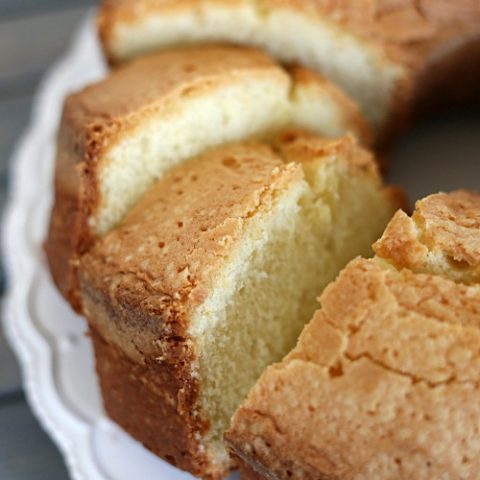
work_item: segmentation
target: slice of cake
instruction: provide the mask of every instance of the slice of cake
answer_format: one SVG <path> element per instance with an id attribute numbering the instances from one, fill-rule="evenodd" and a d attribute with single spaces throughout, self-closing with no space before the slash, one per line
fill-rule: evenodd
<path id="1" fill-rule="evenodd" d="M 282 362 L 267 369 L 236 414 L 226 438 L 234 453 L 241 459 L 246 478 L 323 479 L 476 479 L 480 468 L 479 420 L 480 410 L 480 286 L 474 280 L 480 264 L 480 196 L 460 190 L 451 194 L 435 194 L 419 202 L 411 219 L 402 213 L 397 214 L 376 246 L 378 256 L 373 260 L 356 259 L 345 268 L 335 282 L 326 288 L 320 299 L 321 307 L 304 330 L 296 347 Z"/>
<path id="2" fill-rule="evenodd" d="M 316 308 L 316 296 L 349 260 L 359 254 L 367 254 L 373 239 L 377 238 L 398 205 L 396 193 L 382 186 L 372 157 L 350 136 L 335 140 L 322 139 L 297 131 L 286 131 L 269 144 L 254 142 L 218 147 L 170 171 L 139 200 L 118 227 L 105 235 L 81 261 L 80 274 L 82 298 L 95 348 L 97 368 L 107 414 L 150 449 L 173 464 L 205 479 L 219 479 L 228 473 L 231 463 L 223 444 L 223 435 L 235 410 L 266 366 L 281 359 L 295 344 L 301 330 Z"/>
<path id="3" fill-rule="evenodd" d="M 173 46 L 214 41 L 253 45 L 264 49 L 281 61 L 298 63 L 321 72 L 341 87 L 359 103 L 367 118 L 378 131 L 399 127 L 403 117 L 424 97 L 431 98 L 436 102 L 452 100 L 468 91 L 477 95 L 480 51 L 480 3 L 476 0 L 417 0 L 388 1 L 374 0 L 344 0 L 340 1 L 306 0 L 104 0 L 99 15 L 99 29 L 105 52 L 111 62 L 116 63 L 155 49 L 167 49 Z"/>
<path id="4" fill-rule="evenodd" d="M 57 286 L 75 308 L 79 309 L 77 270 L 79 259 L 90 247 L 95 237 L 104 233 L 117 224 L 146 189 L 169 169 L 212 146 L 253 136 L 264 136 L 289 125 L 301 126 L 326 136 L 337 136 L 350 130 L 363 140 L 368 141 L 368 130 L 354 103 L 320 76 L 300 68 L 285 70 L 264 54 L 253 49 L 224 46 L 177 49 L 140 59 L 114 72 L 106 79 L 67 98 L 59 133 L 55 181 L 55 200 L 46 247 L 49 264 Z"/>

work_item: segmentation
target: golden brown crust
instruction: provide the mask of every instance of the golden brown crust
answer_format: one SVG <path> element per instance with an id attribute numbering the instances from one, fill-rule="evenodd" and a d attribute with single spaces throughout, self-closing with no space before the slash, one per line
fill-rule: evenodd
<path id="1" fill-rule="evenodd" d="M 353 135 L 349 134 L 336 139 L 330 139 L 319 137 L 314 134 L 298 129 L 290 128 L 284 130 L 274 137 L 272 143 L 274 148 L 286 161 L 307 164 L 313 162 L 318 162 L 319 158 L 323 162 L 337 162 L 339 157 L 353 168 L 368 175 L 380 181 L 380 177 L 375 159 L 372 152 L 361 147 Z"/>
<path id="2" fill-rule="evenodd" d="M 304 85 L 317 84 L 328 92 L 327 83 L 317 74 L 309 74 L 303 69 L 294 69 L 293 78 L 263 53 L 249 48 L 210 45 L 206 46 L 183 48 L 144 57 L 116 71 L 106 79 L 68 97 L 65 104 L 58 141 L 55 186 L 55 200 L 46 247 L 47 255 L 53 278 L 61 291 L 77 311 L 81 308 L 78 292 L 77 270 L 79 259 L 91 246 L 96 236 L 95 228 L 90 221 L 94 218 L 101 202 L 99 178 L 103 160 L 108 152 L 122 136 L 141 125 L 143 120 L 159 112 L 163 114 L 177 108 L 184 99 L 215 89 L 221 85 L 244 78 L 268 76 L 287 86 L 290 81 L 295 89 Z M 346 121 L 367 140 L 368 132 L 354 105 L 332 90 L 333 98 L 344 111 Z"/>
<path id="3" fill-rule="evenodd" d="M 360 174 L 365 174 L 376 179 L 380 183 L 381 179 L 378 163 L 372 152 L 361 147 L 355 137 L 349 134 L 336 139 L 325 139 L 299 129 L 289 128 L 276 135 L 272 140 L 273 148 L 287 161 L 292 161 L 301 163 L 305 166 L 311 163 L 326 162 L 335 162 L 340 158 L 349 164 L 350 168 L 354 169 Z M 388 186 L 383 186 L 385 197 L 393 209 L 406 207 L 407 201 L 405 193 L 399 188 Z"/>
<path id="4" fill-rule="evenodd" d="M 345 124 L 350 125 L 351 130 L 361 141 L 363 146 L 371 146 L 374 142 L 374 136 L 372 131 L 365 118 L 361 112 L 358 104 L 343 91 L 325 77 L 314 71 L 300 66 L 297 65 L 287 68 L 293 80 L 294 90 L 291 95 L 295 95 L 295 89 L 308 87 L 319 88 L 328 93 L 331 99 L 340 107 L 345 117 Z"/>
<path id="5" fill-rule="evenodd" d="M 284 164 L 267 145 L 256 143 L 247 143 L 216 148 L 170 172 L 145 194 L 131 210 L 120 226 L 98 241 L 91 254 L 86 256 L 82 262 L 84 272 L 95 272 L 85 284 L 94 285 L 101 281 L 103 289 L 114 283 L 110 277 L 121 272 L 123 277 L 137 277 L 151 284 L 155 292 L 173 299 L 189 299 L 192 308 L 203 300 L 210 278 L 223 263 L 227 254 L 240 237 L 246 221 L 261 209 L 265 209 L 278 190 L 284 188 L 288 183 L 302 180 L 302 170 L 299 165 Z"/>
<path id="6" fill-rule="evenodd" d="M 422 228 L 424 242 L 431 248 L 437 248 L 444 252 L 456 262 L 465 263 L 472 267 L 480 263 L 480 239 L 478 233 L 480 226 L 480 195 L 473 192 L 463 191 L 458 191 L 449 194 L 441 193 L 427 197 L 417 203 L 414 215 L 416 224 Z"/>
<path id="7" fill-rule="evenodd" d="M 477 78 L 480 73 L 480 3 L 476 0 L 461 0 L 452 3 L 448 0 L 402 0 L 386 2 L 382 0 L 333 0 L 322 2 L 315 0 L 266 0 L 264 8 L 277 8 L 281 7 L 304 12 L 310 17 L 326 17 L 385 53 L 386 57 L 405 68 L 405 76 L 400 80 L 392 99 L 390 124 L 385 125 L 380 140 L 384 145 L 397 133 L 406 127 L 412 115 L 421 115 L 423 110 L 462 101 L 474 97 L 478 100 L 478 90 L 472 79 Z M 467 74 L 459 78 L 461 71 Z M 125 5 L 129 0 L 122 0 Z"/>
<path id="8" fill-rule="evenodd" d="M 478 20 L 480 16 L 480 7 L 476 0 L 461 0 L 453 4 L 447 0 L 403 0 L 388 2 L 381 0 L 332 0 L 320 2 L 316 0 L 265 0 L 258 3 L 257 8 L 265 14 L 270 10 L 283 9 L 303 13 L 310 17 L 326 18 L 344 27 L 350 32 L 390 50 L 391 55 L 400 57 L 413 65 L 418 61 L 417 57 L 430 49 L 441 40 L 454 35 L 464 34 L 470 31 L 478 31 Z M 192 10 L 199 7 L 195 0 L 143 0 L 139 1 L 125 0 L 104 0 L 99 13 L 98 21 L 100 34 L 106 51 L 111 53 L 109 46 L 116 23 L 133 23 L 153 13 L 168 14 L 179 11 Z M 248 4 L 248 0 L 209 0 L 207 3 L 214 7 L 229 5 L 235 6 Z"/>
<path id="9" fill-rule="evenodd" d="M 197 393 L 197 386 L 178 375 L 173 366 L 167 366 L 161 362 L 151 359 L 142 364 L 133 361 L 114 345 L 108 343 L 93 329 L 91 335 L 95 352 L 97 372 L 102 392 L 103 402 L 108 415 L 134 437 L 140 440 L 149 449 L 175 466 L 198 475 L 204 474 L 207 467 L 202 456 L 198 452 L 199 446 L 195 436 L 196 421 L 192 418 L 192 409 Z"/>
<path id="10" fill-rule="evenodd" d="M 480 467 L 476 420 L 479 414 L 480 386 L 480 286 L 459 281 L 454 266 L 437 274 L 423 273 L 426 254 L 437 250 L 468 264 L 470 271 L 478 271 L 480 260 L 478 245 L 480 234 L 480 197 L 472 192 L 458 191 L 449 195 L 440 193 L 418 201 L 412 219 L 401 211 L 397 213 L 376 245 L 377 257 L 371 260 L 357 259 L 351 262 L 331 285 L 326 288 L 320 299 L 321 308 L 301 334 L 297 347 L 282 362 L 267 369 L 235 416 L 225 437 L 233 452 L 253 468 L 259 478 L 339 479 L 458 478 L 474 480 Z"/>
<path id="11" fill-rule="evenodd" d="M 182 466 L 196 473 L 211 476 L 212 464 L 208 454 L 198 454 L 199 446 L 208 421 L 201 414 L 191 415 L 200 409 L 196 402 L 197 384 L 193 373 L 196 354 L 194 341 L 189 337 L 188 328 L 195 310 L 208 295 L 212 284 L 230 254 L 241 239 L 251 217 L 269 211 L 278 195 L 304 185 L 303 177 L 312 162 L 345 162 L 360 176 L 368 175 L 379 180 L 373 158 L 363 150 L 351 136 L 336 140 L 321 139 L 305 132 L 289 131 L 273 141 L 275 148 L 263 143 L 254 142 L 217 147 L 170 172 L 147 192 L 129 213 L 120 226 L 103 237 L 81 260 L 80 277 L 84 309 L 92 330 L 98 333 L 111 348 L 117 349 L 136 366 L 137 376 L 143 371 L 148 377 L 154 367 L 168 374 L 171 395 L 179 396 L 181 392 L 189 392 L 189 402 L 176 412 L 176 419 L 184 424 L 178 435 L 189 435 L 190 457 L 203 466 Z M 130 416 L 133 393 L 123 400 L 107 393 L 103 395 L 109 411 L 113 411 L 114 419 L 141 441 L 150 446 L 150 441 L 143 438 L 141 424 L 134 428 Z M 104 390 L 112 380 L 104 379 L 101 386 Z M 152 448 L 162 454 L 161 448 L 156 443 Z M 135 383 L 123 387 L 135 391 Z M 165 401 L 156 397 L 147 401 Z M 103 357 L 97 356 L 97 362 L 104 362 Z M 121 381 L 129 382 L 126 375 Z M 187 440 L 180 438 L 182 446 Z M 120 408 L 125 408 L 124 417 Z"/>
<path id="12" fill-rule="evenodd" d="M 262 74 L 275 75 L 287 81 L 287 75 L 265 55 L 252 49 L 223 46 L 211 46 L 176 50 L 140 59 L 117 71 L 104 80 L 68 97 L 65 102 L 58 142 L 55 176 L 55 199 L 48 236 L 45 247 L 53 278 L 59 289 L 77 311 L 81 309 L 78 291 L 77 270 L 79 259 L 91 246 L 96 235 L 88 221 L 99 205 L 98 169 L 103 153 L 114 141 L 117 136 L 129 130 L 145 116 L 158 109 L 173 108 L 182 96 L 190 95 L 242 75 Z"/>
<path id="13" fill-rule="evenodd" d="M 168 460 L 174 459 L 177 465 L 205 478 L 217 478 L 225 473 L 226 465 L 217 465 L 201 439 L 209 426 L 196 401 L 197 381 L 194 373 L 195 345 L 187 332 L 193 310 L 203 301 L 215 276 L 242 233 L 250 217 L 261 211 L 270 209 L 273 198 L 291 184 L 302 182 L 302 168 L 298 165 L 286 164 L 267 146 L 259 144 L 244 144 L 217 148 L 172 171 L 150 189 L 125 218 L 120 227 L 103 237 L 81 261 L 80 278 L 84 310 L 91 327 L 108 345 L 97 358 L 105 404 L 115 420 L 141 441 Z M 136 390 L 147 397 L 141 403 L 156 404 L 160 413 L 151 421 L 155 424 L 144 428 L 136 403 Z M 117 349 L 125 357 L 116 373 L 109 376 L 108 371 L 113 367 L 104 365 Z M 172 429 L 167 437 L 151 440 L 157 420 Z M 156 376 L 155 389 L 150 392 L 139 388 L 140 382 L 148 382 Z M 165 381 L 167 396 L 162 395 L 162 381 Z M 167 417 L 175 409 L 171 423 Z M 172 398 L 177 399 L 174 407 L 170 407 Z M 177 455 L 183 451 L 183 460 Z"/>
<path id="14" fill-rule="evenodd" d="M 194 9 L 199 6 L 197 0 L 149 0 L 138 2 L 136 6 L 130 2 L 122 0 L 105 0 L 100 6 L 97 18 L 97 28 L 100 41 L 103 46 L 107 60 L 111 65 L 115 65 L 118 61 L 108 47 L 114 35 L 116 24 L 133 22 L 149 12 L 162 12 L 169 8 L 174 11 L 186 9 Z M 232 5 L 240 0 L 231 0 Z"/>
<path id="15" fill-rule="evenodd" d="M 449 194 L 441 193 L 431 195 L 417 202 L 415 212 L 411 218 L 402 212 L 398 212 L 387 227 L 381 239 L 375 243 L 374 248 L 378 256 L 390 261 L 399 268 L 409 268 L 416 271 L 432 271 L 436 273 L 441 273 L 437 264 L 446 264 L 450 270 L 458 270 L 458 275 L 463 277 L 468 281 L 478 281 L 480 277 L 480 238 L 478 234 L 480 226 L 480 195 L 470 192 L 460 190 Z"/>
<path id="16" fill-rule="evenodd" d="M 258 13 L 260 23 L 273 11 L 284 10 L 303 15 L 310 19 L 330 22 L 344 32 L 354 36 L 364 48 L 376 53 L 379 61 L 397 68 L 397 76 L 391 89 L 388 115 L 378 128 L 377 145 L 382 149 L 388 147 L 395 136 L 407 127 L 414 117 L 442 106 L 450 106 L 480 98 L 475 80 L 480 73 L 480 5 L 477 0 L 460 0 L 453 3 L 448 0 L 402 0 L 386 2 L 382 0 L 330 0 L 326 1 L 310 0 L 237 0 L 232 2 L 223 0 L 207 0 L 199 3 L 191 0 L 143 0 L 139 1 L 123 0 L 104 0 L 99 15 L 99 30 L 106 55 L 113 64 L 122 61 L 114 53 L 116 37 L 122 26 L 134 25 L 154 15 L 167 18 L 187 12 L 194 12 L 200 17 L 209 9 L 230 7 L 234 16 L 234 8 L 250 7 Z M 255 37 L 247 34 L 245 43 L 256 43 Z M 165 39 L 162 48 L 171 47 Z M 181 43 L 181 37 L 174 41 Z M 232 40 L 226 35 L 225 41 Z M 153 44 L 144 48 L 154 48 Z"/>
<path id="17" fill-rule="evenodd" d="M 266 478 L 253 469 L 251 465 L 240 458 L 236 456 L 233 456 L 235 460 L 235 464 L 237 465 L 241 480 L 261 480 Z"/>
<path id="18" fill-rule="evenodd" d="M 95 182 L 95 165 L 93 161 L 88 168 L 86 160 L 89 146 L 94 142 L 92 129 L 88 127 L 84 129 L 78 127 L 72 119 L 72 100 L 67 98 L 58 135 L 54 185 L 55 195 L 48 234 L 45 244 L 45 250 L 53 280 L 62 294 L 76 311 L 81 311 L 81 303 L 78 290 L 77 270 L 79 258 L 90 246 L 92 237 L 87 221 L 89 215 L 97 201 L 97 188 Z"/>
<path id="19" fill-rule="evenodd" d="M 335 282 L 326 289 L 320 300 L 322 307 L 302 334 L 298 345 L 283 363 L 269 368 L 235 416 L 226 438 L 236 454 L 248 462 L 255 461 L 268 472 L 267 478 L 332 479 L 377 478 L 388 479 L 405 478 L 428 479 L 440 477 L 474 479 L 479 468 L 476 423 L 480 393 L 480 365 L 477 346 L 480 339 L 480 288 L 459 284 L 441 277 L 391 269 L 374 260 L 359 259 L 350 263 Z"/>
<path id="20" fill-rule="evenodd" d="M 254 48 L 212 44 L 208 45 L 177 48 L 155 54 L 146 55 L 114 71 L 105 79 L 87 87 L 72 96 L 70 110 L 72 115 L 76 115 L 79 126 L 99 122 L 104 128 L 115 129 L 119 123 L 129 122 L 131 114 L 138 114 L 139 110 L 152 110 L 159 107 L 159 102 L 164 109 L 166 99 L 173 103 L 185 93 L 191 94 L 201 88 L 213 88 L 215 84 L 227 82 L 233 77 L 241 75 L 249 76 L 256 72 L 265 71 L 269 74 L 275 74 L 284 78 L 286 74 L 269 56 Z"/>

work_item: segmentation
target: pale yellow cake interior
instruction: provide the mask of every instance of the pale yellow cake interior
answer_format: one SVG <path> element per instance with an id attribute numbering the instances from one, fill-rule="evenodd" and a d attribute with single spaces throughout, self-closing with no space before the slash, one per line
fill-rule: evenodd
<path id="1" fill-rule="evenodd" d="M 271 210 L 264 213 L 258 213 L 251 218 L 241 243 L 226 263 L 209 296 L 195 316 L 190 330 L 197 344 L 198 359 L 195 372 L 201 384 L 201 407 L 212 425 L 206 439 L 213 446 L 212 457 L 228 462 L 223 445 L 223 435 L 235 410 L 266 366 L 281 359 L 295 344 L 302 327 L 308 322 L 317 306 L 316 298 L 327 284 L 334 279 L 339 271 L 355 255 L 371 255 L 371 244 L 381 233 L 392 213 L 392 205 L 387 200 L 376 179 L 353 172 L 347 162 L 337 161 L 304 163 L 305 180 L 300 180 L 278 195 Z"/>
<path id="2" fill-rule="evenodd" d="M 357 38 L 353 34 L 338 26 L 324 15 L 311 15 L 298 9 L 287 7 L 269 8 L 263 1 L 217 1 L 210 0 L 200 2 L 197 9 L 189 5 L 148 11 L 143 15 L 138 15 L 132 20 L 116 23 L 106 44 L 114 58 L 122 60 L 134 57 L 142 52 L 179 45 L 211 41 L 225 41 L 256 46 L 266 50 L 282 61 L 298 63 L 317 70 L 344 88 L 361 106 L 368 120 L 376 127 L 382 127 L 391 108 L 392 97 L 405 72 L 385 55 L 382 51 Z"/>
<path id="3" fill-rule="evenodd" d="M 187 93 L 173 102 L 144 116 L 137 127 L 127 132 L 110 147 L 99 166 L 100 205 L 89 221 L 97 234 L 103 234 L 119 223 L 129 209 L 152 184 L 169 170 L 211 147 L 248 138 L 263 137 L 290 125 L 305 128 L 324 136 L 338 136 L 350 131 L 360 137 L 363 133 L 354 120 L 349 117 L 350 111 L 346 109 L 330 95 L 328 88 L 323 88 L 321 82 L 310 81 L 302 83 L 279 70 L 271 74 L 258 73 L 231 79 L 223 85 L 193 94 Z"/>

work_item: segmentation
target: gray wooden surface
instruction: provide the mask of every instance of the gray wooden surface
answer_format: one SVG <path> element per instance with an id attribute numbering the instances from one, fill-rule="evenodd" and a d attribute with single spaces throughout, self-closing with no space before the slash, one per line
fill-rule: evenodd
<path id="1" fill-rule="evenodd" d="M 8 159 L 15 141 L 28 120 L 33 92 L 45 69 L 63 52 L 76 25 L 95 0 L 0 0 L 0 202 L 3 206 L 6 195 Z M 464 113 L 445 115 L 418 126 L 400 141 L 391 156 L 392 168 L 389 175 L 392 180 L 406 187 L 412 199 L 442 189 L 447 190 L 464 186 L 480 190 L 480 113 L 473 111 Z M 0 480 L 67 479 L 68 475 L 61 457 L 56 448 L 41 429 L 26 403 L 22 390 L 19 369 L 0 331 Z M 0 277 L 0 289 L 4 281 Z"/>
<path id="2" fill-rule="evenodd" d="M 6 197 L 8 178 L 8 160 L 15 142 L 28 120 L 32 96 L 39 80 L 50 64 L 63 53 L 75 28 L 87 9 L 94 4 L 94 0 L 0 0 L 0 203 L 2 208 Z M 0 480 L 53 480 L 68 479 L 68 474 L 60 453 L 40 427 L 27 404 L 22 389 L 19 369 L 0 328 Z M 1 287 L 4 279 L 0 279 Z"/>

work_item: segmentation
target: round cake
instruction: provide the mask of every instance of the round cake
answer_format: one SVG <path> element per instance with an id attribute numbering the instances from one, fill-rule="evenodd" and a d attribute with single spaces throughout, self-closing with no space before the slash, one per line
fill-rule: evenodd
<path id="1" fill-rule="evenodd" d="M 244 479 L 352 480 L 441 479 L 476 480 L 480 465 L 477 357 L 480 347 L 480 195 L 470 192 L 436 193 L 418 202 L 412 216 L 399 209 L 407 205 L 399 190 L 384 185 L 371 147 L 381 159 L 385 148 L 414 117 L 436 107 L 477 100 L 480 71 L 480 0 L 104 0 L 98 15 L 99 34 L 111 71 L 106 78 L 66 98 L 59 132 L 55 176 L 55 199 L 45 249 L 54 282 L 72 307 L 87 318 L 106 413 L 136 439 L 165 460 L 206 480 L 224 479 L 234 467 L 240 467 Z"/>

